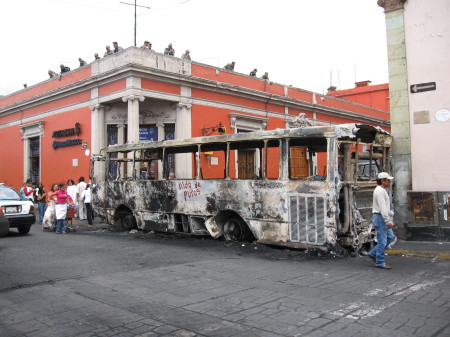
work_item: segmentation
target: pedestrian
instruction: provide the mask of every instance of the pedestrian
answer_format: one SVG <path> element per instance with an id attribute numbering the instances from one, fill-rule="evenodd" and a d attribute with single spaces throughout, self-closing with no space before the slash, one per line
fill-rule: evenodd
<path id="1" fill-rule="evenodd" d="M 69 179 L 67 182 L 67 192 L 71 198 L 75 207 L 75 212 L 78 205 L 77 197 L 78 189 L 75 183 L 72 179 Z"/>
<path id="2" fill-rule="evenodd" d="M 104 53 L 104 57 L 109 56 L 107 55 L 112 55 L 113 53 L 113 51 L 111 50 L 109 45 L 106 45 L 106 52 Z"/>
<path id="3" fill-rule="evenodd" d="M 35 191 L 32 187 L 32 181 L 31 179 L 27 179 L 23 186 L 20 190 L 20 193 L 23 199 L 27 199 L 33 202 L 34 204 L 34 198 L 33 193 L 34 195 Z"/>
<path id="4" fill-rule="evenodd" d="M 77 211 L 78 215 L 78 219 L 80 220 L 84 220 L 86 219 L 86 215 L 85 206 L 81 196 L 86 187 L 85 178 L 82 176 L 81 176 L 78 181 L 79 182 L 77 185 L 77 193 L 78 209 Z"/>
<path id="5" fill-rule="evenodd" d="M 164 49 L 164 54 L 168 55 L 173 56 L 175 55 L 175 51 L 172 45 L 172 43 L 169 43 L 168 47 Z"/>
<path id="6" fill-rule="evenodd" d="M 58 185 L 58 190 L 52 193 L 50 193 L 50 197 L 56 195 L 55 213 L 56 215 L 56 234 L 65 234 L 65 225 L 67 210 L 67 205 L 71 205 L 70 198 L 66 190 L 66 186 L 63 182 Z"/>
<path id="7" fill-rule="evenodd" d="M 249 77 L 250 76 L 256 77 L 257 69 L 255 68 L 254 70 L 249 73 Z"/>
<path id="8" fill-rule="evenodd" d="M 151 49 L 151 45 L 152 46 L 150 42 L 146 40 L 145 42 L 144 40 L 144 45 L 143 45 L 139 48 Z"/>
<path id="9" fill-rule="evenodd" d="M 49 79 L 50 78 L 57 77 L 58 75 L 57 73 L 51 70 L 48 70 Z"/>
<path id="10" fill-rule="evenodd" d="M 98 54 L 99 53 L 95 53 L 94 56 L 95 60 L 97 60 L 101 58 Z"/>
<path id="11" fill-rule="evenodd" d="M 61 75 L 66 72 L 70 72 L 70 68 L 61 64 L 60 67 L 61 71 L 60 72 Z"/>
<path id="12" fill-rule="evenodd" d="M 46 197 L 47 204 L 47 208 L 44 215 L 42 227 L 42 230 L 47 230 L 45 229 L 51 230 L 55 227 L 56 217 L 55 211 L 56 195 L 53 194 L 55 192 L 58 190 L 58 184 L 53 184 L 50 190 L 51 191 L 47 193 L 47 199 Z M 50 194 L 51 194 L 53 195 L 51 197 Z"/>
<path id="13" fill-rule="evenodd" d="M 91 195 L 90 184 L 88 184 L 87 183 L 86 188 L 83 192 L 82 191 L 81 198 L 83 201 L 86 208 L 86 211 L 88 223 L 89 225 L 93 225 L 92 217 L 93 213 L 92 214 L 91 199 Z"/>
<path id="14" fill-rule="evenodd" d="M 393 223 L 390 197 L 386 190 L 390 187 L 391 181 L 395 178 L 384 172 L 378 173 L 377 182 L 377 186 L 373 193 L 373 206 L 372 211 L 373 215 L 372 220 L 373 224 L 376 229 L 377 245 L 369 252 L 368 256 L 376 263 L 376 267 L 384 269 L 393 269 L 385 263 L 385 254 L 384 252 L 387 246 L 393 241 L 395 237 L 392 230 Z"/>
<path id="15" fill-rule="evenodd" d="M 44 217 L 47 207 L 47 193 L 46 193 L 44 185 L 43 186 L 42 182 L 38 189 L 38 196 L 37 196 L 39 215 L 39 222 L 42 226 L 43 225 Z"/>
<path id="16" fill-rule="evenodd" d="M 183 59 L 187 60 L 191 60 L 190 53 L 190 51 L 188 50 L 184 51 L 186 52 L 180 57 Z"/>
<path id="17" fill-rule="evenodd" d="M 23 86 L 26 90 L 27 87 L 27 83 L 24 83 Z"/>
<path id="18" fill-rule="evenodd" d="M 113 42 L 113 46 L 114 48 L 113 52 L 116 53 L 120 52 L 124 50 L 124 48 L 120 47 L 118 44 L 118 42 Z"/>
<path id="19" fill-rule="evenodd" d="M 232 62 L 227 64 L 227 65 L 223 68 L 227 70 L 231 70 L 233 71 L 235 66 L 235 62 L 233 60 Z"/>
<path id="20" fill-rule="evenodd" d="M 269 80 L 268 72 L 265 72 L 263 76 L 261 78 L 265 80 Z"/>
<path id="21" fill-rule="evenodd" d="M 79 67 L 82 67 L 87 65 L 87 62 L 85 61 L 80 57 L 78 59 L 80 63 Z"/>
<path id="22" fill-rule="evenodd" d="M 96 187 L 97 183 L 96 177 L 91 177 L 90 183 L 91 185 L 91 189 L 94 189 Z"/>

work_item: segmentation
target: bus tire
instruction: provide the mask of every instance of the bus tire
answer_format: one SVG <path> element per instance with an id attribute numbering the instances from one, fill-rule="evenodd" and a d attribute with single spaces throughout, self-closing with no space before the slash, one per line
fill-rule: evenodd
<path id="1" fill-rule="evenodd" d="M 223 226 L 223 235 L 226 241 L 237 242 L 245 240 L 248 236 L 247 232 L 248 232 L 247 228 L 243 221 L 236 217 L 229 217 Z"/>
<path id="2" fill-rule="evenodd" d="M 137 227 L 137 224 L 134 216 L 130 214 L 123 217 L 122 224 L 124 230 L 129 231 Z"/>
<path id="3" fill-rule="evenodd" d="M 129 231 L 136 227 L 137 226 L 136 221 L 134 217 L 130 212 L 124 211 L 119 211 L 115 217 L 115 222 L 114 227 L 116 231 Z"/>

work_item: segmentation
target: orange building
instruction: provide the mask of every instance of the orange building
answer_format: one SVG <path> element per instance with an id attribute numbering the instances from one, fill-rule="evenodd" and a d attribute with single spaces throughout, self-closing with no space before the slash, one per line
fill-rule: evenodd
<path id="1" fill-rule="evenodd" d="M 336 90 L 336 87 L 332 86 L 328 89 L 327 95 L 330 96 L 350 101 L 382 110 L 386 111 L 390 111 L 389 88 L 389 84 L 370 85 L 371 81 L 361 81 L 355 83 L 355 88 L 342 90 Z"/>
<path id="2" fill-rule="evenodd" d="M 289 127 L 290 119 L 302 113 L 319 124 L 358 122 L 381 126 L 389 131 L 391 117 L 387 111 L 357 104 L 327 95 L 323 95 L 199 63 L 193 62 L 135 47 L 129 47 L 124 51 L 101 59 L 56 78 L 50 79 L 4 97 L 0 98 L 0 140 L 3 150 L 0 168 L 0 182 L 19 188 L 29 176 L 36 183 L 41 181 L 47 186 L 53 183 L 72 179 L 77 180 L 79 176 L 89 177 L 90 159 L 108 145 L 140 140 L 155 140 L 187 138 L 215 134 L 220 122 L 225 128 L 227 133 L 233 133 Z M 174 171 L 178 177 L 192 177 L 192 158 L 185 157 L 172 163 Z"/>

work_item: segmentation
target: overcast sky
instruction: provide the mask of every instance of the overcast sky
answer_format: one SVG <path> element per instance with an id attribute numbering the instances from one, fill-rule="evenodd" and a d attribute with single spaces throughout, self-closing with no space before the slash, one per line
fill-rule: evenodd
<path id="1" fill-rule="evenodd" d="M 138 5 L 151 7 L 151 9 L 137 8 L 137 47 L 141 46 L 146 39 L 152 42 L 154 50 L 161 52 L 171 42 L 178 57 L 188 48 L 193 60 L 222 68 L 227 62 L 236 61 L 235 71 L 247 74 L 254 68 L 258 69 L 258 77 L 267 71 L 272 81 L 320 93 L 324 93 L 331 84 L 341 89 L 353 88 L 355 81 L 371 80 L 373 84 L 388 83 L 385 20 L 383 10 L 374 0 L 172 0 L 137 0 Z M 75 70 L 79 65 L 78 56 L 92 63 L 96 51 L 102 56 L 106 45 L 116 41 L 124 48 L 134 45 L 134 6 L 123 4 L 118 0 L 5 0 L 0 2 L 0 38 L 2 54 L 0 65 L 0 95 L 5 95 L 23 89 L 23 82 L 30 86 L 47 79 L 49 68 L 58 72 L 61 62 Z M 134 0 L 122 0 L 126 2 L 134 4 Z"/>

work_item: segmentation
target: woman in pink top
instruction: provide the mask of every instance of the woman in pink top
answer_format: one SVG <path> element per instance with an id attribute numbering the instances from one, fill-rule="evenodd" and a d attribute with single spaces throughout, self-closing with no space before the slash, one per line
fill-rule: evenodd
<path id="1" fill-rule="evenodd" d="M 53 193 L 49 193 L 50 197 L 56 196 L 55 212 L 56 214 L 56 234 L 65 233 L 65 223 L 67 208 L 67 204 L 71 204 L 71 199 L 69 195 L 66 190 L 66 185 L 63 183 L 58 184 L 59 189 Z"/>
<path id="2" fill-rule="evenodd" d="M 44 215 L 44 219 L 42 227 L 43 230 L 52 230 L 55 228 L 56 222 L 55 208 L 56 196 L 54 192 L 55 192 L 59 189 L 58 184 L 53 184 L 50 190 L 51 191 L 47 193 L 46 199 L 47 197 L 47 208 Z M 52 197 L 49 195 L 53 195 Z"/>

